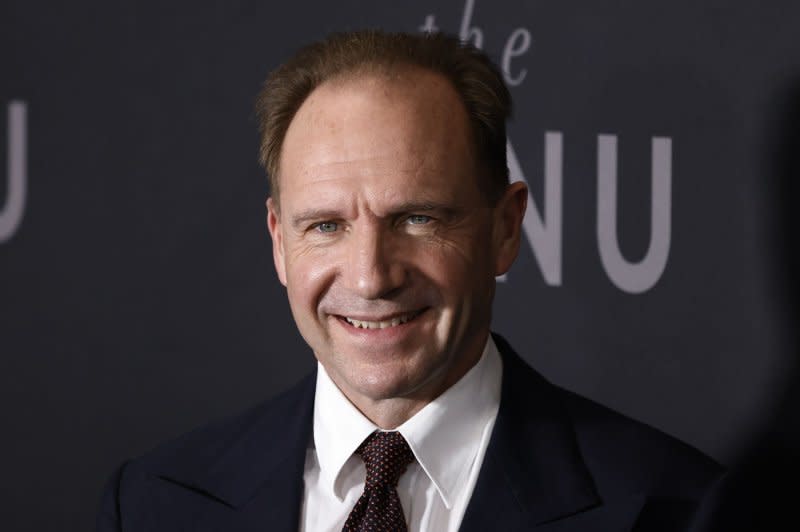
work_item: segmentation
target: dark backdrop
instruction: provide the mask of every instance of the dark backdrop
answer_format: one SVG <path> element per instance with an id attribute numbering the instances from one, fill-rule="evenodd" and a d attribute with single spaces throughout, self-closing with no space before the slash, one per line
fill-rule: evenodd
<path id="1" fill-rule="evenodd" d="M 522 255 L 498 288 L 494 328 L 508 337 L 523 355 L 552 380 L 685 440 L 726 464 L 735 459 L 778 404 L 792 375 L 796 286 L 792 282 L 793 167 L 775 149 L 790 144 L 798 128 L 787 121 L 787 110 L 797 108 L 800 55 L 797 33 L 800 4 L 788 1 L 535 1 L 510 0 L 278 2 L 245 0 L 222 2 L 43 1 L 5 0 L 0 5 L 0 467 L 0 530 L 90 530 L 102 483 L 116 464 L 192 427 L 241 409 L 285 388 L 313 366 L 313 357 L 294 328 L 283 289 L 274 275 L 265 223 L 266 178 L 256 164 L 257 134 L 251 106 L 264 76 L 299 46 L 335 30 L 371 27 L 409 31 L 436 27 L 480 44 L 506 71 L 517 108 L 509 129 L 513 175 L 532 185 Z"/>

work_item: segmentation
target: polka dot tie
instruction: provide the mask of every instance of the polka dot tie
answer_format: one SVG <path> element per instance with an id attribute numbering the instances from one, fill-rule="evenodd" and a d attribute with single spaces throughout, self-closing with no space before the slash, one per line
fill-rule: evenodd
<path id="1" fill-rule="evenodd" d="M 366 438 L 356 451 L 365 463 L 367 473 L 364 491 L 351 512 L 343 528 L 343 532 L 394 532 L 407 530 L 402 507 L 396 489 L 399 478 L 414 459 L 414 455 L 400 432 L 386 432 L 376 431 Z"/>

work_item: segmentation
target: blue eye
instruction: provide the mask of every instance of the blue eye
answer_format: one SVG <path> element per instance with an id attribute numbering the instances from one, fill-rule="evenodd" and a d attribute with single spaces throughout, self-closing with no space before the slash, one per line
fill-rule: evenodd
<path id="1" fill-rule="evenodd" d="M 410 215 L 407 220 L 409 224 L 416 225 L 422 225 L 427 223 L 432 219 L 428 216 L 424 215 Z"/>
<path id="2" fill-rule="evenodd" d="M 326 233 L 331 233 L 337 231 L 339 225 L 335 222 L 320 222 L 316 227 L 319 232 Z"/>

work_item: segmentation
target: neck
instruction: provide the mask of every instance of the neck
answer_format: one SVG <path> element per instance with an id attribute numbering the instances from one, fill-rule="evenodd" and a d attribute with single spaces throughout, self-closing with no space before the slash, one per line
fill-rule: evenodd
<path id="1" fill-rule="evenodd" d="M 393 430 L 403 424 L 462 378 L 480 359 L 489 334 L 488 329 L 484 335 L 478 335 L 476 342 L 464 351 L 469 356 L 464 356 L 443 368 L 438 372 L 434 372 L 426 382 L 416 388 L 405 393 L 396 395 L 378 396 L 348 386 L 347 381 L 326 367 L 329 376 L 344 395 L 366 418 L 383 430 Z"/>
<path id="2" fill-rule="evenodd" d="M 369 420 L 381 429 L 386 430 L 394 430 L 412 417 L 431 401 L 435 398 L 425 401 L 420 401 L 411 399 L 395 398 L 379 401 L 360 401 L 361 404 L 353 403 Z"/>

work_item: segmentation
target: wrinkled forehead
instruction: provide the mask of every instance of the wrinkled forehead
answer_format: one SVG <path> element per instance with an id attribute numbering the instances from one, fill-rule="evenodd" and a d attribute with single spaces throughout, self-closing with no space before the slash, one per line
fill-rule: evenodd
<path id="1" fill-rule="evenodd" d="M 391 75 L 374 74 L 370 73 L 337 78 L 323 83 L 312 92 L 298 110 L 288 128 L 281 152 L 280 186 L 282 193 L 295 187 L 303 187 L 318 179 L 353 174 L 368 178 L 370 172 L 381 173 L 396 171 L 411 174 L 422 172 L 432 173 L 448 171 L 466 172 L 476 166 L 468 116 L 459 96 L 448 80 L 439 74 L 417 68 L 409 68 Z"/>

